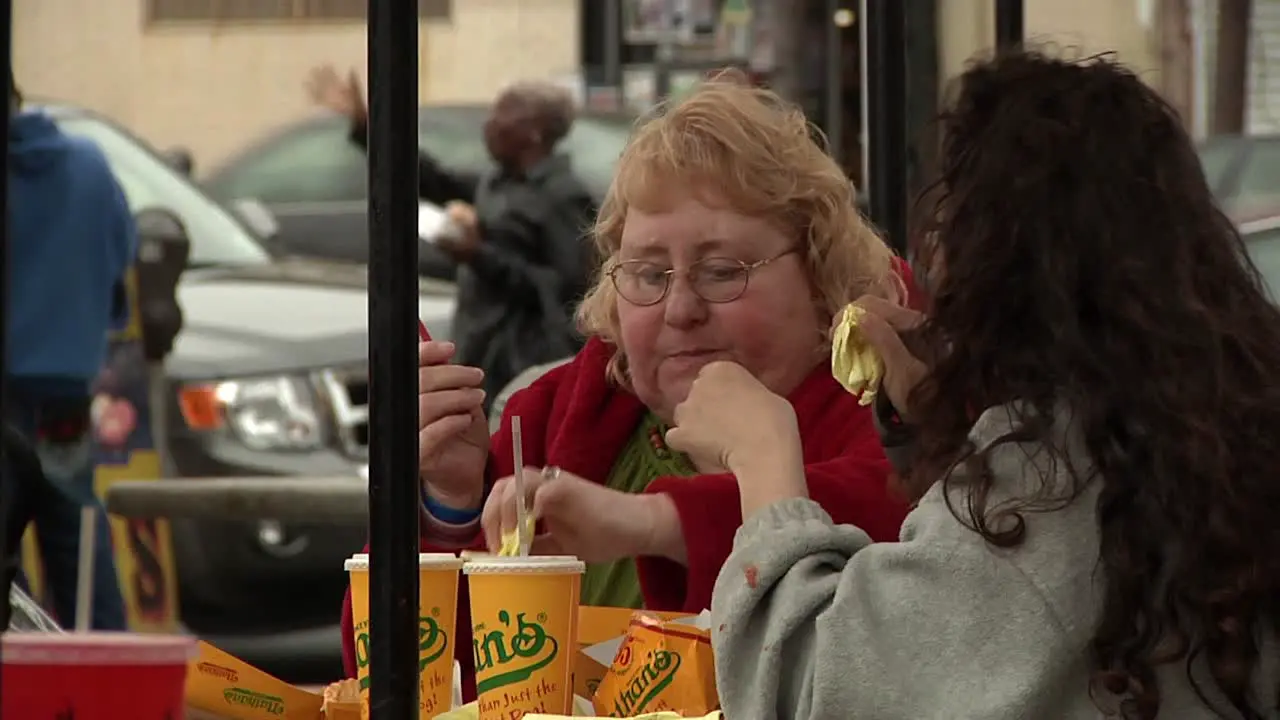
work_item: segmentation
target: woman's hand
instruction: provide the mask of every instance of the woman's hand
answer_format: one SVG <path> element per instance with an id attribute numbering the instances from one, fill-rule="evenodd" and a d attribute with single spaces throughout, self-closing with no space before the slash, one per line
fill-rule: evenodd
<path id="1" fill-rule="evenodd" d="M 704 366 L 692 385 L 688 396 L 675 410 L 675 426 L 666 433 L 667 443 L 673 448 L 689 454 L 700 467 L 709 465 L 726 468 L 738 478 L 744 519 L 760 508 L 782 499 L 807 496 L 807 485 L 803 471 L 803 455 L 794 409 L 787 400 L 771 392 L 744 368 L 734 363 L 718 362 Z"/>
<path id="2" fill-rule="evenodd" d="M 873 346 L 884 362 L 885 370 L 880 389 L 885 392 L 900 416 L 905 420 L 910 420 L 909 403 L 910 393 L 927 372 L 927 366 L 904 343 L 902 336 L 918 328 L 925 318 L 922 313 L 875 296 L 863 296 L 854 303 L 866 312 L 860 320 L 859 326 L 864 338 Z"/>
<path id="3" fill-rule="evenodd" d="M 533 539 L 531 553 L 537 555 L 573 555 L 588 563 L 605 562 L 644 555 L 665 557 L 682 562 L 685 557 L 683 536 L 673 502 L 663 494 L 635 494 L 620 492 L 555 468 L 538 469 L 525 467 L 523 478 L 527 509 L 540 522 L 543 532 Z M 494 484 L 481 519 L 487 546 L 495 553 L 500 546 L 502 534 L 516 528 L 516 501 L 514 477 L 508 476 Z"/>
<path id="4" fill-rule="evenodd" d="M 418 396 L 420 474 L 429 495 L 444 506 L 460 510 L 479 509 L 483 495 L 484 474 L 489 452 L 490 435 L 482 406 L 485 394 L 480 387 L 485 374 L 479 368 L 448 364 L 455 351 L 454 343 L 430 341 L 419 343 Z"/>
<path id="5" fill-rule="evenodd" d="M 344 82 L 330 64 L 312 69 L 305 84 L 309 96 L 314 103 L 348 117 L 355 123 L 367 119 L 367 109 L 360 81 L 354 69 L 350 71 Z"/>

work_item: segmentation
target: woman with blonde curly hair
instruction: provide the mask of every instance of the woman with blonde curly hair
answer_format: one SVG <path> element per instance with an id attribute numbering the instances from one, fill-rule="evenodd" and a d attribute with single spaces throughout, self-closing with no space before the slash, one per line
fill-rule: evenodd
<path id="1" fill-rule="evenodd" d="M 802 114 L 769 92 L 715 80 L 639 125 L 620 161 L 593 235 L 604 261 L 596 283 L 582 304 L 578 319 L 589 340 L 580 354 L 511 398 L 500 429 L 491 438 L 481 413 L 480 370 L 449 364 L 453 346 L 429 341 L 420 347 L 420 413 L 425 549 L 442 550 L 497 545 L 502 531 L 515 526 L 510 418 L 522 420 L 525 485 L 540 526 L 533 553 L 577 555 L 588 563 L 582 593 L 583 604 L 691 611 L 707 609 L 714 581 L 741 523 L 739 486 L 722 462 L 696 462 L 667 446 L 664 437 L 701 368 L 719 360 L 732 363 L 793 404 L 804 440 L 804 465 L 810 494 L 836 517 L 857 524 L 879 540 L 895 540 L 907 507 L 887 488 L 888 469 L 870 413 L 831 376 L 828 331 L 835 312 L 860 295 L 903 287 L 891 251 L 857 214 L 850 182 L 813 136 Z"/>

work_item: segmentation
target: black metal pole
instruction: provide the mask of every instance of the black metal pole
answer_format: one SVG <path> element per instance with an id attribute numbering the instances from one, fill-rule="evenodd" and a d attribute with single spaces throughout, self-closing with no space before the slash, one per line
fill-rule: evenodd
<path id="1" fill-rule="evenodd" d="M 417 226 L 418 78 L 418 3 L 401 0 L 368 0 L 369 139 L 369 232 L 370 480 L 370 707 L 372 720 L 417 720 L 419 713 L 418 603 L 419 493 L 417 451 L 417 354 L 418 238 Z"/>
<path id="2" fill-rule="evenodd" d="M 996 0 L 996 14 L 995 21 L 997 45 L 998 50 L 1004 50 L 1022 44 L 1024 37 L 1024 0 Z"/>
<path id="3" fill-rule="evenodd" d="M 862 17 L 867 24 L 864 54 L 867 83 L 864 101 L 868 103 L 868 128 L 867 137 L 869 201 L 871 219 L 886 236 L 890 244 L 900 253 L 905 254 L 907 241 L 908 168 L 907 137 L 907 93 L 904 1 L 900 0 L 863 0 Z"/>

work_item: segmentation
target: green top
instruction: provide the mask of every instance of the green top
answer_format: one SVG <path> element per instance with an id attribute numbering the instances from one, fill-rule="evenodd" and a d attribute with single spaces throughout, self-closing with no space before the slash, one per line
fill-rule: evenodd
<path id="1" fill-rule="evenodd" d="M 620 453 L 605 482 L 607 488 L 628 493 L 642 493 L 654 479 L 666 476 L 692 477 L 698 473 L 689 458 L 683 454 L 670 450 L 663 439 L 667 426 L 651 414 L 646 414 Z M 582 579 L 581 600 L 584 605 L 634 608 L 639 609 L 644 605 L 636 565 L 632 557 L 611 562 L 589 564 Z"/>

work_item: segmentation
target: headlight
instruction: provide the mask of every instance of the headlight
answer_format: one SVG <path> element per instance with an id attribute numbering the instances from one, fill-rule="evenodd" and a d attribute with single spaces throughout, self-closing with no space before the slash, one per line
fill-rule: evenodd
<path id="1" fill-rule="evenodd" d="M 190 427 L 202 430 L 226 429 L 248 448 L 261 451 L 282 450 L 302 451 L 320 448 L 324 442 L 324 427 L 314 391 L 305 379 L 291 376 L 271 377 L 231 380 L 183 388 L 179 399 L 183 415 Z"/>

